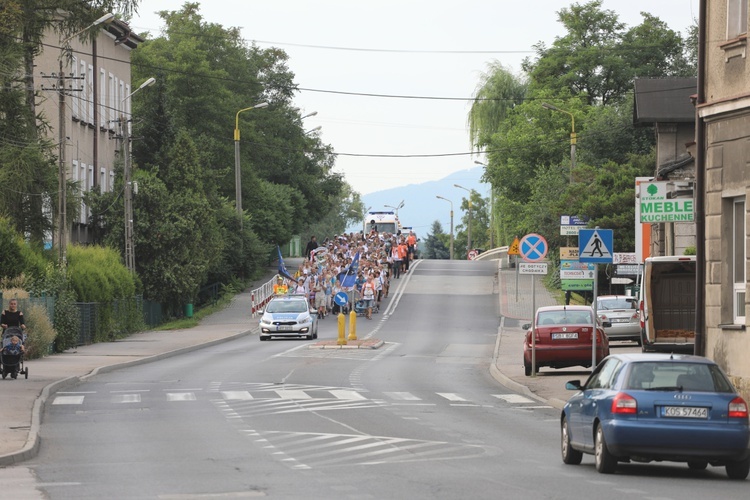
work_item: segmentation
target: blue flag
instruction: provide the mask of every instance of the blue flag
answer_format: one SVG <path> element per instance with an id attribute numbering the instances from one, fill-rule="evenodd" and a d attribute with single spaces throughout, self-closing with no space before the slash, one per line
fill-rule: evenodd
<path id="1" fill-rule="evenodd" d="M 343 271 L 337 276 L 341 284 L 342 288 L 350 288 L 354 286 L 356 280 L 358 269 L 360 255 L 358 251 L 354 257 L 352 263 Z"/>
<path id="2" fill-rule="evenodd" d="M 277 244 L 278 257 L 279 261 L 278 268 L 278 274 L 283 277 L 288 279 L 296 283 L 298 281 L 292 277 L 288 272 L 285 267 L 281 252 L 279 247 Z"/>

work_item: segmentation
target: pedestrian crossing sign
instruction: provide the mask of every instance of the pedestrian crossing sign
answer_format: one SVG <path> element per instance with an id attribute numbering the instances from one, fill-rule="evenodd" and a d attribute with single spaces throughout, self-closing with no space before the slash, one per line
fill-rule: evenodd
<path id="1" fill-rule="evenodd" d="M 581 229 L 578 236 L 579 240 L 579 262 L 598 263 L 613 263 L 613 230 L 609 229 Z"/>
<path id="2" fill-rule="evenodd" d="M 518 237 L 515 237 L 514 240 L 510 246 L 508 250 L 508 255 L 520 255 L 520 251 L 519 248 L 520 242 Z"/>

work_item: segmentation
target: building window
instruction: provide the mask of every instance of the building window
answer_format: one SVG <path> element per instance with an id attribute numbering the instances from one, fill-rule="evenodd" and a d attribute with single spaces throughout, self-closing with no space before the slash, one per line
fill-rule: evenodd
<path id="1" fill-rule="evenodd" d="M 72 116 L 75 121 L 79 119 L 80 92 L 74 92 L 72 102 Z M 80 89 L 80 83 L 78 79 L 78 60 L 75 56 L 72 59 L 73 87 L 76 90 Z"/>
<path id="2" fill-rule="evenodd" d="M 88 122 L 87 107 L 88 92 L 87 79 L 87 66 L 85 61 L 80 61 L 80 81 L 79 79 L 81 89 L 79 93 L 80 113 L 81 120 L 84 122 Z"/>
<path id="3" fill-rule="evenodd" d="M 727 0 L 727 39 L 733 39 L 747 33 L 748 11 L 748 0 Z"/>
<path id="4" fill-rule="evenodd" d="M 99 127 L 106 127 L 109 116 L 106 103 L 107 103 L 107 90 L 105 85 L 106 81 L 106 76 L 104 68 L 100 68 L 100 74 L 99 95 L 98 97 L 99 101 L 98 105 L 99 109 Z"/>
<path id="5" fill-rule="evenodd" d="M 745 302 L 747 281 L 746 280 L 746 254 L 745 250 L 746 238 L 745 198 L 743 197 L 734 199 L 732 217 L 732 265 L 733 287 L 733 322 L 736 324 L 745 324 Z"/>
<path id="6" fill-rule="evenodd" d="M 88 123 L 93 123 L 95 115 L 96 110 L 94 104 L 94 93 L 93 88 L 95 75 L 93 66 L 89 65 L 88 68 L 88 118 Z"/>

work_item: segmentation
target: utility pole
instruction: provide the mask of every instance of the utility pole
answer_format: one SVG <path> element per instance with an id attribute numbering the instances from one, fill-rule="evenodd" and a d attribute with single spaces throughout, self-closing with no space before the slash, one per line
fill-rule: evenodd
<path id="1" fill-rule="evenodd" d="M 133 193 L 132 188 L 130 158 L 130 147 L 129 124 L 127 119 L 122 114 L 120 120 L 123 142 L 122 146 L 123 156 L 124 208 L 125 231 L 124 235 L 125 239 L 125 263 L 128 270 L 135 273 L 134 238 L 132 197 Z"/>
<path id="2" fill-rule="evenodd" d="M 60 262 L 65 266 L 67 261 L 67 228 L 66 215 L 67 193 L 67 170 L 65 160 L 66 143 L 65 96 L 65 85 L 64 64 L 63 57 L 59 57 L 58 89 L 59 97 L 58 101 L 59 105 L 59 124 L 58 128 L 59 134 L 59 170 L 58 187 L 59 191 L 58 196 L 58 246 Z"/>

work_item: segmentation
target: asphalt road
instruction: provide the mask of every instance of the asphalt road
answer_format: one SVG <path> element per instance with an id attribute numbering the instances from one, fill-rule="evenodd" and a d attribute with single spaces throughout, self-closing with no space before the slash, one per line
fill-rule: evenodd
<path id="1" fill-rule="evenodd" d="M 489 369 L 500 323 L 495 263 L 421 261 L 408 276 L 396 281 L 386 307 L 371 321 L 358 318 L 358 337 L 376 337 L 386 342 L 379 350 L 310 350 L 312 342 L 292 340 L 259 342 L 256 335 L 151 363 L 99 375 L 55 397 L 45 413 L 40 454 L 35 458 L 0 477 L 0 484 L 9 477 L 35 485 L 28 498 L 118 498 L 195 499 L 272 497 L 277 498 L 540 498 L 680 499 L 747 498 L 747 483 L 726 480 L 723 470 L 691 471 L 684 465 L 628 465 L 609 477 L 597 474 L 589 456 L 581 466 L 565 466 L 559 458 L 559 410 L 507 390 L 490 376 Z M 320 339 L 336 338 L 336 322 L 331 317 L 320 323 Z"/>

